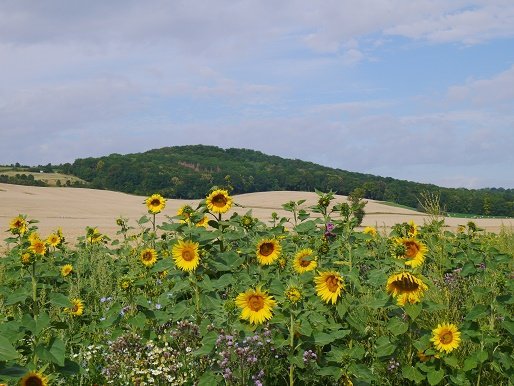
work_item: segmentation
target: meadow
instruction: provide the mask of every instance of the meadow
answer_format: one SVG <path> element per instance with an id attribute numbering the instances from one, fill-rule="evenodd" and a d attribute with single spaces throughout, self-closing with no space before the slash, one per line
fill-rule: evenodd
<path id="1" fill-rule="evenodd" d="M 452 230 L 445 227 L 445 219 L 435 216 L 424 220 L 422 225 L 409 220 L 381 229 L 361 226 L 367 203 L 357 198 L 340 201 L 331 193 L 317 192 L 315 202 L 307 206 L 302 198 L 283 203 L 281 212 L 261 220 L 251 211 L 228 214 L 237 203 L 227 190 L 214 189 L 196 205 L 182 205 L 174 216 L 165 215 L 166 199 L 154 194 L 140 204 L 148 214 L 136 219 L 121 217 L 111 219 L 117 226 L 116 237 L 110 237 L 94 226 L 88 226 L 76 242 L 58 227 L 43 235 L 29 213 L 14 216 L 5 223 L 7 250 L 0 259 L 0 385 L 221 385 L 404 385 L 415 384 L 444 385 L 511 385 L 514 374 L 513 345 L 514 233 L 506 227 L 495 233 L 486 232 L 470 221 Z"/>

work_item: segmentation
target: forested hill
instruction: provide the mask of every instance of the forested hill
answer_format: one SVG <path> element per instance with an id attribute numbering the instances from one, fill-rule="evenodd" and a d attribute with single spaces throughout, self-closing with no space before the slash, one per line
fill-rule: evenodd
<path id="1" fill-rule="evenodd" d="M 223 149 L 211 146 L 196 145 L 192 146 L 166 147 L 141 153 L 123 155 L 113 154 L 106 157 L 78 159 L 72 164 L 65 164 L 58 167 L 61 172 L 74 175 L 91 183 L 89 187 L 119 191 L 141 195 L 147 195 L 158 192 L 167 197 L 178 198 L 202 198 L 213 185 L 233 187 L 232 194 L 279 190 L 312 191 L 316 189 L 346 195 L 358 188 L 362 188 L 365 198 L 389 201 L 415 208 L 419 206 L 418 198 L 422 192 L 432 192 L 440 194 L 442 204 L 451 212 L 506 216 L 514 217 L 514 189 L 483 189 L 477 190 L 440 188 L 434 185 L 418 183 L 324 167 L 313 163 L 267 155 L 257 151 L 242 149 Z"/>

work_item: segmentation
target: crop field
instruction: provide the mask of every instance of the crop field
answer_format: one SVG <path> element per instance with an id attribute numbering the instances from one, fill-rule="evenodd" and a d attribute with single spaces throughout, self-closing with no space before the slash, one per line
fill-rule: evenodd
<path id="1" fill-rule="evenodd" d="M 141 204 L 147 214 L 139 218 L 112 218 L 117 225 L 116 237 L 109 237 L 92 223 L 75 242 L 59 227 L 42 234 L 36 218 L 25 212 L 4 222 L 6 250 L 0 254 L 0 385 L 368 385 L 511 385 L 514 378 L 514 233 L 508 227 L 491 234 L 470 221 L 454 229 L 446 228 L 444 218 L 423 219 L 423 225 L 409 220 L 381 229 L 362 225 L 366 203 L 355 197 L 341 203 L 330 193 L 317 192 L 317 199 L 307 208 L 303 199 L 286 202 L 267 219 L 255 218 L 253 212 L 229 212 L 238 202 L 224 189 L 214 189 L 196 205 L 184 205 L 172 216 L 162 213 L 168 201 L 156 193 Z"/>

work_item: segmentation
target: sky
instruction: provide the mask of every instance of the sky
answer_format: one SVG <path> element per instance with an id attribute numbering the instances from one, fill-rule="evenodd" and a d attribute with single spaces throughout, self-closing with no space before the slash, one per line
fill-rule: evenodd
<path id="1" fill-rule="evenodd" d="M 20 163 L 30 165 L 68 163 L 80 158 L 139 152 L 169 146 L 199 144 L 252 149 L 272 155 L 314 162 L 335 168 L 445 186 L 472 188 L 495 187 L 514 188 L 514 0 L 358 0 L 200 0 L 100 0 L 0 0 L 0 164 Z"/>

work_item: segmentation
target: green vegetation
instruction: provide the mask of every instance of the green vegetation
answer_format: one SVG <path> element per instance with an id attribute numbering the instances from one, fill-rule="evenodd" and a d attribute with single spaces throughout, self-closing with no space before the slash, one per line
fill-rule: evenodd
<path id="1" fill-rule="evenodd" d="M 266 155 L 260 152 L 246 149 L 223 149 L 211 146 L 196 145 L 192 146 L 167 147 L 134 154 L 112 154 L 106 157 L 78 159 L 73 162 L 56 166 L 48 165 L 39 167 L 75 176 L 88 183 L 88 187 L 118 191 L 141 195 L 147 195 L 157 192 L 168 198 L 200 198 L 213 185 L 229 185 L 235 194 L 277 190 L 312 191 L 316 189 L 324 191 L 332 191 L 338 194 L 348 195 L 356 190 L 365 198 L 391 202 L 420 210 L 424 210 L 418 199 L 424 194 L 437 196 L 446 212 L 493 216 L 514 217 L 514 189 L 493 188 L 476 190 L 443 188 L 430 184 L 425 184 L 353 172 L 321 166 L 314 163 Z"/>
<path id="2" fill-rule="evenodd" d="M 303 199 L 283 204 L 289 216 L 264 223 L 251 214 L 225 216 L 233 201 L 220 189 L 196 208 L 189 207 L 156 227 L 161 206 L 148 199 L 147 208 L 155 210 L 137 220 L 117 218 L 119 229 L 116 240 L 110 240 L 97 229 L 88 227 L 75 244 L 58 231 L 49 236 L 38 234 L 36 224 L 22 215 L 9 221 L 8 251 L 0 256 L 0 383 L 35 385 L 242 385 L 510 385 L 514 375 L 513 345 L 514 327 L 514 235 L 505 229 L 498 234 L 480 233 L 472 223 L 455 233 L 446 231 L 438 221 L 419 227 L 414 224 L 397 224 L 389 234 L 380 234 L 373 228 L 357 232 L 366 204 L 355 195 L 346 202 L 334 202 L 333 193 L 319 193 L 318 204 L 307 208 Z M 206 215 L 210 220 L 207 226 L 199 226 Z"/>

